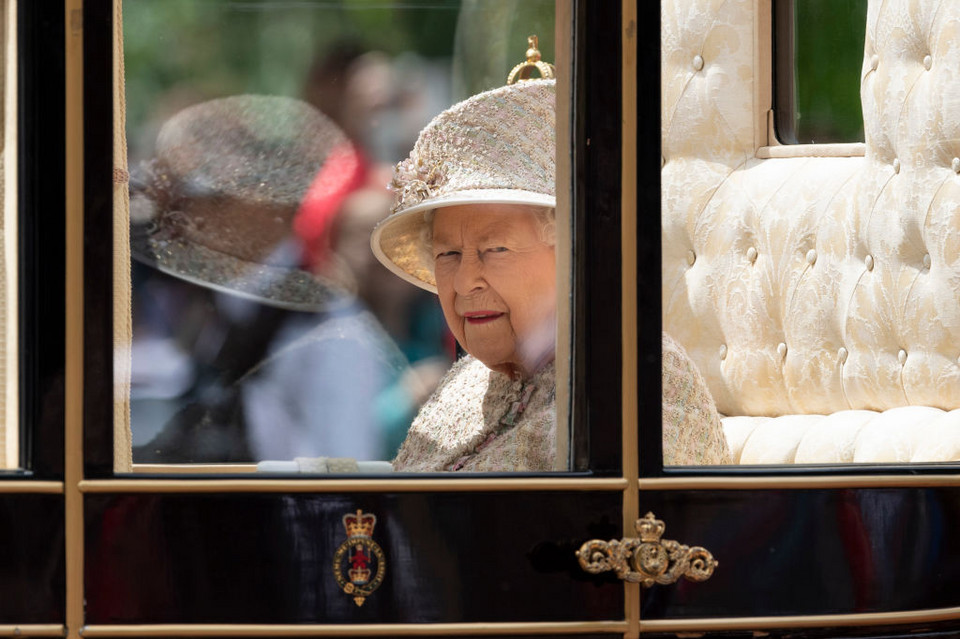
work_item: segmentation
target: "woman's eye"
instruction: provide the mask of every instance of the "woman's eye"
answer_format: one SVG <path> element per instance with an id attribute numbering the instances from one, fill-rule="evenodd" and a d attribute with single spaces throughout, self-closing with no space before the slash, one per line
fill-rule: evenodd
<path id="1" fill-rule="evenodd" d="M 454 250 L 450 250 L 444 251 L 438 253 L 435 258 L 437 260 L 444 258 L 449 258 L 458 256 L 461 252 Z"/>
<path id="2" fill-rule="evenodd" d="M 486 252 L 493 253 L 501 253 L 506 252 L 509 250 L 505 247 L 500 246 L 502 247 L 493 247 L 486 250 Z"/>

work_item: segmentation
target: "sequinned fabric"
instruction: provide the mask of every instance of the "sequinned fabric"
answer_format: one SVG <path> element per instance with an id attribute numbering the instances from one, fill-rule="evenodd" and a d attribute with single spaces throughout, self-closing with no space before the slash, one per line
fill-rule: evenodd
<path id="1" fill-rule="evenodd" d="M 133 168 L 130 189 L 130 246 L 133 257 L 163 272 L 195 284 L 279 308 L 320 313 L 355 288 L 351 276 L 335 256 L 329 256 L 322 276 L 301 269 L 304 257 L 301 240 L 314 238 L 318 230 L 312 225 L 309 238 L 295 236 L 305 229 L 292 226 L 301 204 L 318 173 L 329 174 L 329 160 L 340 160 L 349 146 L 339 128 L 324 115 L 303 101 L 279 96 L 239 95 L 207 101 L 185 108 L 166 121 L 158 134 L 154 158 Z"/>
<path id="2" fill-rule="evenodd" d="M 665 333 L 662 339 L 662 424 L 663 456 L 665 465 L 711 465 L 732 463 L 730 452 L 713 399 L 702 376 L 679 344 Z"/>
<path id="3" fill-rule="evenodd" d="M 493 371 L 471 356 L 466 356 L 454 364 L 431 397 L 420 410 L 393 464 L 395 471 L 426 472 L 458 470 L 465 471 L 555 471 L 556 444 L 555 371 L 553 364 L 544 367 L 525 383 L 535 386 L 527 404 L 514 426 L 504 428 L 500 422 L 522 395 L 524 383 Z"/>
<path id="4" fill-rule="evenodd" d="M 424 128 L 408 158 L 397 165 L 391 187 L 395 195 L 393 214 L 379 224 L 371 238 L 373 252 L 387 268 L 412 284 L 436 292 L 432 261 L 426 258 L 421 233 L 424 211 L 461 204 L 503 203 L 553 208 L 555 204 L 555 114 L 556 84 L 554 80 L 530 80 L 480 93 L 451 107 L 437 116 Z"/>
<path id="5" fill-rule="evenodd" d="M 417 472 L 461 470 L 466 471 L 555 471 L 556 442 L 555 369 L 551 363 L 525 383 L 492 371 L 469 355 L 454 364 L 415 420 L 393 464 L 395 470 Z M 663 335 L 663 431 L 664 463 L 668 465 L 728 464 L 731 458 L 714 403 L 702 377 L 681 347 L 668 336 Z M 501 422 L 524 393 L 526 383 L 535 388 L 514 427 L 503 428 Z"/>

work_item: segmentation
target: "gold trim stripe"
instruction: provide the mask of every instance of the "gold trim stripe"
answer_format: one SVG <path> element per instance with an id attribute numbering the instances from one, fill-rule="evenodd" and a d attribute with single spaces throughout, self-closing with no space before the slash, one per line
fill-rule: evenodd
<path id="1" fill-rule="evenodd" d="M 411 492 L 492 492 L 537 491 L 625 491 L 630 483 L 625 478 L 491 479 L 459 479 L 449 480 L 413 479 L 409 480 L 387 479 L 368 480 L 364 479 L 242 479 L 130 479 L 84 480 L 79 483 L 80 492 L 87 493 L 235 493 L 241 492 L 296 493 L 381 492 L 386 493 Z"/>
<path id="2" fill-rule="evenodd" d="M 638 479 L 639 491 L 696 490 L 756 490 L 779 489 L 789 490 L 800 489 L 857 488 L 913 488 L 936 487 L 960 487 L 960 475 L 932 474 L 930 475 L 870 475 L 790 476 L 769 475 L 760 477 L 670 477 Z"/>
<path id="3" fill-rule="evenodd" d="M 544 490 L 555 491 L 626 491 L 632 482 L 625 478 L 552 478 L 360 479 L 298 479 L 254 478 L 183 479 L 184 474 L 202 475 L 231 473 L 248 474 L 246 467 L 182 467 L 171 467 L 171 479 L 125 478 L 82 481 L 80 491 L 90 493 L 117 492 L 211 492 L 217 490 L 228 492 L 334 492 L 352 491 L 363 492 L 420 492 L 424 491 L 455 492 Z M 948 487 L 960 486 L 960 474 L 913 475 L 735 476 L 714 477 L 706 476 L 646 478 L 637 480 L 639 491 L 678 490 L 736 490 L 834 488 Z M 0 492 L 51 493 L 64 492 L 60 482 L 19 482 L 0 482 Z M 164 472 L 166 468 L 136 465 L 135 470 Z"/>
<path id="4" fill-rule="evenodd" d="M 83 0 L 66 0 L 64 5 L 66 26 L 65 33 L 65 153 L 66 179 L 65 189 L 66 245 L 66 320 L 64 477 L 65 481 L 65 573 L 66 587 L 65 618 L 68 639 L 77 639 L 84 619 L 84 544 L 83 497 L 77 486 L 83 475 L 83 383 L 84 289 L 83 223 L 84 217 L 83 44 Z"/>
<path id="5" fill-rule="evenodd" d="M 571 292 L 573 273 L 572 224 L 572 158 L 571 112 L 572 106 L 573 70 L 572 0 L 555 0 L 555 33 L 556 105 L 555 122 L 556 142 L 555 207 L 556 249 L 556 291 Z M 572 467 L 573 459 L 571 452 L 572 427 L 571 412 L 572 313 L 571 298 L 566 295 L 558 295 L 556 309 L 556 352 L 555 356 L 556 388 L 555 402 L 557 431 L 556 470 L 566 470 Z"/>
<path id="6" fill-rule="evenodd" d="M 960 619 L 960 607 L 899 612 L 825 615 L 762 617 L 748 617 L 720 619 L 649 620 L 641 622 L 641 632 L 692 632 L 738 630 L 761 630 L 777 628 L 873 626 L 890 625 L 906 625 L 922 623 L 930 623 Z"/>
<path id="7" fill-rule="evenodd" d="M 621 7 L 621 110 L 621 215 L 622 381 L 622 463 L 624 478 L 639 477 L 639 426 L 637 389 L 638 385 L 638 327 L 637 216 L 637 15 L 636 0 L 622 0 Z M 624 582 L 625 614 L 628 624 L 624 639 L 638 639 L 640 631 L 640 584 Z M 623 538 L 635 535 L 634 522 L 639 518 L 639 493 L 636 482 L 630 481 L 630 487 L 623 493 Z"/>
<path id="8" fill-rule="evenodd" d="M 583 633 L 625 633 L 628 629 L 627 621 L 604 621 L 599 622 L 541 623 L 490 623 L 318 625 L 174 624 L 144 625 L 91 625 L 83 628 L 82 637 L 153 637 L 176 636 L 244 637 L 361 636 L 451 636 L 459 634 L 493 636 L 507 634 L 544 634 L 563 635 Z M 832 627 L 902 625 L 947 621 L 960 618 L 960 608 L 950 608 L 884 613 L 765 617 L 746 617 L 719 619 L 640 620 L 640 632 L 694 632 L 736 630 L 757 630 L 792 627 Z M 63 631 L 60 626 L 21 626 L 22 636 L 52 636 Z M 14 626 L 0 626 L 0 634 L 10 634 Z"/>
<path id="9" fill-rule="evenodd" d="M 27 624 L 23 625 L 0 625 L 0 636 L 29 637 L 62 637 L 66 634 L 64 626 L 52 624 Z"/>
<path id="10" fill-rule="evenodd" d="M 239 463 L 233 464 L 226 463 L 222 464 L 153 464 L 133 463 L 130 472 L 137 473 L 160 474 L 180 475 L 187 474 L 255 474 L 258 466 L 254 463 L 243 464 Z"/>
<path id="11" fill-rule="evenodd" d="M 64 494 L 64 483 L 53 481 L 30 481 L 4 480 L 0 482 L 0 494 Z M 0 626 L 0 633 L 2 629 L 7 626 Z"/>
<path id="12" fill-rule="evenodd" d="M 625 491 L 631 482 L 621 478 L 495 479 L 412 479 L 408 480 L 328 479 L 131 479 L 122 478 L 106 480 L 87 480 L 80 483 L 80 491 L 88 493 L 121 492 L 211 492 L 215 490 L 230 492 L 336 492 L 348 491 L 367 492 L 419 492 L 424 491 L 457 492 L 541 490 L 554 491 Z M 899 488 L 960 487 L 960 475 L 876 475 L 800 477 L 796 476 L 651 478 L 638 480 L 639 491 L 682 490 L 730 490 L 862 488 Z M 64 494 L 64 484 L 55 481 L 0 481 L 0 494 Z M 198 474 L 213 473 L 208 469 L 201 469 Z"/>
<path id="13" fill-rule="evenodd" d="M 520 623 L 475 623 L 411 624 L 289 625 L 262 625 L 224 624 L 210 625 L 188 624 L 138 625 L 90 625 L 83 629 L 83 637 L 156 637 L 179 636 L 204 637 L 290 637 L 323 636 L 349 637 L 354 636 L 397 636 L 514 635 L 535 635 L 539 634 L 562 635 L 585 633 L 599 633 L 622 634 L 628 625 L 621 621 L 602 622 L 542 623 L 538 622 Z"/>

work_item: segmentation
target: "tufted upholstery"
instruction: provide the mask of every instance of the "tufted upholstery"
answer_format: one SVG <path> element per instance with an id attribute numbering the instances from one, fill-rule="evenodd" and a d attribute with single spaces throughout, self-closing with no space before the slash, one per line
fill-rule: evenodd
<path id="1" fill-rule="evenodd" d="M 755 114 L 766 109 L 755 96 L 759 67 L 755 0 L 664 0 L 662 4 L 662 168 L 663 316 L 665 330 L 682 344 L 704 375 L 715 398 L 731 447 L 741 463 L 960 460 L 960 1 L 869 2 L 861 82 L 866 148 L 864 157 L 806 157 L 758 159 Z"/>

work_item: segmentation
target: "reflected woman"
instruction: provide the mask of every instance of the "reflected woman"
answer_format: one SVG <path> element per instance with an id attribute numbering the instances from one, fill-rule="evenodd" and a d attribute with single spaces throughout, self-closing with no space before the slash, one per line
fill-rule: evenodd
<path id="1" fill-rule="evenodd" d="M 362 165 L 352 145 L 334 123 L 306 103 L 282 96 L 238 95 L 206 101 L 186 108 L 163 123 L 152 159 L 135 169 L 131 184 L 131 248 L 138 280 L 133 351 L 134 433 L 143 443 L 133 451 L 137 463 L 225 463 L 328 455 L 374 461 L 397 450 L 385 444 L 392 417 L 379 410 L 380 401 L 409 370 L 402 353 L 353 292 L 352 276 L 330 242 L 318 241 L 333 234 L 344 199 L 355 190 Z M 170 417 L 157 421 L 149 410 L 162 400 Z M 180 362 L 185 372 L 171 372 L 164 359 Z M 164 392 L 162 381 L 179 383 L 174 392 Z"/>
<path id="2" fill-rule="evenodd" d="M 467 355 L 454 365 L 417 416 L 392 466 L 399 471 L 545 471 L 566 469 L 565 460 L 556 459 L 555 370 L 556 265 L 555 260 L 555 81 L 530 80 L 480 93 L 440 114 L 422 131 L 408 159 L 398 164 L 392 185 L 396 197 L 392 215 L 379 224 L 371 238 L 373 252 L 387 268 L 405 280 L 437 294 L 448 326 Z M 664 459 L 667 464 L 727 464 L 729 455 L 716 409 L 701 376 L 680 347 L 664 334 Z"/>

